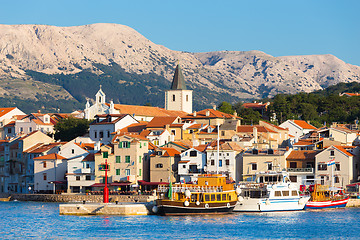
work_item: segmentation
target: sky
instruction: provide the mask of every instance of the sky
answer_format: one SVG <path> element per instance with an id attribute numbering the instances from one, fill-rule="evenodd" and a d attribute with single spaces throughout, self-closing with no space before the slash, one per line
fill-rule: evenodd
<path id="1" fill-rule="evenodd" d="M 126 25 L 134 29 L 154 43 L 162 45 L 172 50 L 194 52 L 205 52 L 225 50 L 234 51 L 241 51 L 258 50 L 274 56 L 331 54 L 348 63 L 360 66 L 360 0 L 231 0 L 214 1 L 192 0 L 175 1 L 167 0 L 101 0 L 63 0 L 59 1 L 51 0 L 16 0 L 12 1 L 0 0 L 0 24 L 40 24 L 60 26 L 75 26 L 96 23 L 114 23 Z"/>

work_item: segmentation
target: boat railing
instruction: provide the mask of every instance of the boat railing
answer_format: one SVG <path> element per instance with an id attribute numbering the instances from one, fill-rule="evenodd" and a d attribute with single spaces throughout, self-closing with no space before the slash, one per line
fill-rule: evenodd
<path id="1" fill-rule="evenodd" d="M 183 193 L 187 190 L 189 190 L 191 192 L 221 192 L 223 191 L 223 187 L 221 186 L 172 186 L 172 192 L 174 193 L 178 193 L 183 192 Z M 166 192 L 169 190 L 169 186 L 167 185 L 159 185 L 158 190 L 160 192 Z"/>
<path id="2" fill-rule="evenodd" d="M 245 182 L 239 182 L 236 186 L 240 188 L 261 188 L 266 187 L 266 184 L 262 183 Z"/>

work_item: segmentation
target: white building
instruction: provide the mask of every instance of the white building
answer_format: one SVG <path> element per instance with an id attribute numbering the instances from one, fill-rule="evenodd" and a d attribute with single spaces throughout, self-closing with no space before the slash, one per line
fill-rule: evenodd
<path id="1" fill-rule="evenodd" d="M 158 129 L 156 130 L 145 130 L 139 135 L 141 135 L 147 138 L 150 142 L 156 146 L 162 146 L 172 141 L 174 141 L 174 135 L 167 130 L 165 129 Z"/>
<path id="2" fill-rule="evenodd" d="M 86 193 L 87 190 L 91 191 L 91 187 L 95 182 L 95 162 L 94 153 L 90 153 L 85 156 L 81 156 L 75 157 L 71 159 L 68 159 L 67 165 L 67 180 L 68 184 L 67 191 L 69 193 Z"/>
<path id="3" fill-rule="evenodd" d="M 219 155 L 219 159 L 217 156 L 217 148 L 208 147 L 206 151 L 207 157 L 207 162 L 206 173 L 217 173 L 226 175 L 230 179 L 228 180 L 233 180 L 237 182 L 240 181 L 242 172 L 241 171 L 241 152 L 244 150 L 234 142 L 227 142 L 221 145 L 220 144 Z"/>
<path id="4" fill-rule="evenodd" d="M 301 120 L 288 120 L 279 125 L 279 127 L 290 130 L 289 131 L 288 134 L 294 136 L 295 142 L 297 142 L 301 136 L 302 136 L 309 133 L 310 132 L 316 130 L 317 128 L 311 125 L 305 121 Z"/>
<path id="5" fill-rule="evenodd" d="M 204 169 L 206 165 L 206 153 L 199 150 L 204 150 L 205 148 L 200 149 L 202 148 L 194 147 L 196 148 L 191 148 L 187 150 L 180 154 L 181 160 L 179 161 L 178 168 L 178 174 L 180 178 L 180 180 L 185 180 L 185 182 L 192 182 L 196 181 L 199 174 L 201 174 L 205 173 Z"/>
<path id="6" fill-rule="evenodd" d="M 106 115 L 96 115 L 95 117 L 95 121 L 92 123 L 90 125 L 89 135 L 92 141 L 99 141 L 106 144 L 111 142 L 112 138 L 112 133 L 116 132 L 117 130 L 122 129 L 132 124 L 137 123 L 138 123 L 138 121 L 128 114 L 108 114 Z"/>
<path id="7" fill-rule="evenodd" d="M 18 115 L 26 115 L 26 114 L 16 107 L 11 107 L 9 108 L 0 108 L 0 139 L 4 139 L 5 137 L 5 133 L 3 127 L 12 121 L 16 120 L 13 118 Z M 12 137 L 13 136 L 15 135 L 15 132 L 6 132 L 7 135 Z M 10 128 L 10 131 L 14 131 L 12 130 L 14 129 Z M 8 131 L 9 129 L 9 128 L 7 129 Z"/>

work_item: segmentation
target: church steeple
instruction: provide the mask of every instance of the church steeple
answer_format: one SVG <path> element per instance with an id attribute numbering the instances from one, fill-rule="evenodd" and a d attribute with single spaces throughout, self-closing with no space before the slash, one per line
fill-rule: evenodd
<path id="1" fill-rule="evenodd" d="M 178 64 L 175 70 L 175 71 L 171 87 L 170 89 L 173 90 L 186 90 L 186 86 L 184 78 L 182 71 L 182 70 L 179 64 Z"/>

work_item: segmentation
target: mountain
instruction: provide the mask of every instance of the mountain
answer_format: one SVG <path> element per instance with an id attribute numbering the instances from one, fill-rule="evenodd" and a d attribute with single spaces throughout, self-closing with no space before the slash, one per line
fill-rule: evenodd
<path id="1" fill-rule="evenodd" d="M 62 27 L 39 25 L 0 25 L 0 105 L 7 106 L 17 105 L 25 111 L 35 111 L 40 107 L 49 111 L 70 111 L 77 108 L 83 110 L 86 99 L 93 98 L 101 83 L 108 99 L 114 99 L 114 103 L 135 104 L 141 105 L 149 103 L 160 107 L 164 106 L 164 90 L 169 89 L 176 65 L 178 61 L 183 70 L 188 87 L 194 90 L 194 109 L 199 109 L 225 101 L 233 103 L 242 100 L 269 97 L 282 93 L 312 92 L 342 82 L 360 81 L 360 67 L 348 64 L 331 55 L 321 55 L 274 57 L 259 51 L 225 51 L 202 53 L 194 53 L 174 51 L 150 41 L 130 27 L 117 24 L 93 24 L 84 26 Z"/>

